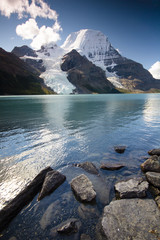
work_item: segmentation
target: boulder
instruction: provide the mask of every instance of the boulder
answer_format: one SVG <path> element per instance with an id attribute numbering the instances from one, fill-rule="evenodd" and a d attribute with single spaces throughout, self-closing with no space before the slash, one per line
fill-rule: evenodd
<path id="1" fill-rule="evenodd" d="M 56 237 L 53 239 L 56 239 L 57 234 L 69 235 L 74 234 L 78 232 L 81 226 L 81 222 L 78 219 L 72 218 L 70 219 L 69 219 L 64 222 L 63 222 L 57 226 L 51 229 L 50 235 L 53 237 Z"/>
<path id="2" fill-rule="evenodd" d="M 150 183 L 154 186 L 160 188 L 160 173 L 154 172 L 147 172 L 146 175 L 146 177 L 149 183 Z"/>
<path id="3" fill-rule="evenodd" d="M 89 202 L 93 200 L 94 198 L 95 200 L 96 194 L 96 193 L 93 188 L 92 182 L 90 181 L 86 175 L 82 174 L 77 177 L 73 179 L 72 179 L 71 183 L 71 187 L 74 192 L 76 195 L 80 200 L 81 201 Z"/>
<path id="4" fill-rule="evenodd" d="M 154 200 L 150 199 L 124 199 L 120 200 L 114 201 L 104 208 L 104 212 L 101 224 L 104 232 L 108 240 L 146 240 L 146 239 L 153 240 L 160 238 L 160 212 Z"/>
<path id="5" fill-rule="evenodd" d="M 123 154 L 126 149 L 126 146 L 114 146 L 114 149 L 116 152 L 121 154 L 122 152 Z"/>
<path id="6" fill-rule="evenodd" d="M 119 182 L 115 184 L 115 190 L 117 193 L 118 197 L 123 198 L 142 198 L 146 196 L 146 192 L 147 190 L 149 185 L 147 181 L 145 181 L 141 178 L 133 178 L 128 180 Z"/>
<path id="7" fill-rule="evenodd" d="M 92 174 L 98 175 L 99 174 L 98 170 L 95 165 L 91 162 L 85 162 L 83 163 L 75 164 L 75 166 L 79 167 Z"/>
<path id="8" fill-rule="evenodd" d="M 152 156 L 143 163 L 142 162 L 141 167 L 142 171 L 147 172 L 147 171 L 160 172 L 160 155 L 159 157 L 155 155 L 153 156 Z"/>
<path id="9" fill-rule="evenodd" d="M 51 193 L 57 188 L 65 181 L 66 177 L 64 175 L 57 171 L 53 170 L 49 172 L 46 175 L 41 191 L 38 197 L 38 200 L 44 199 L 43 198 Z"/>
<path id="10" fill-rule="evenodd" d="M 44 169 L 31 181 L 31 183 L 23 190 L 0 211 L 0 231 L 2 231 L 7 224 L 20 212 L 23 207 L 31 201 L 40 190 L 41 188 L 46 175 L 48 172 L 52 171 L 52 167 L 48 167 Z"/>
<path id="11" fill-rule="evenodd" d="M 158 149 L 153 149 L 149 151 L 148 152 L 149 155 L 155 155 L 160 156 L 160 148 Z"/>
<path id="12" fill-rule="evenodd" d="M 124 167 L 124 165 L 123 164 L 115 163 L 104 163 L 99 167 L 102 169 L 107 170 L 111 170 L 111 171 L 120 169 Z"/>

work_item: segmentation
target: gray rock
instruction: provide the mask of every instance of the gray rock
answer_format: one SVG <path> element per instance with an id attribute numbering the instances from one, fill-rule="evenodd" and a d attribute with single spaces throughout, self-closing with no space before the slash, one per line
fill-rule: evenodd
<path id="1" fill-rule="evenodd" d="M 38 197 L 38 200 L 40 200 L 51 193 L 57 188 L 65 181 L 66 177 L 62 174 L 57 171 L 53 170 L 53 171 L 48 172 L 46 175 L 41 191 Z"/>
<path id="2" fill-rule="evenodd" d="M 91 162 L 85 162 L 83 163 L 75 164 L 75 166 L 79 167 L 92 174 L 98 175 L 99 173 L 99 172 L 95 165 Z"/>
<path id="3" fill-rule="evenodd" d="M 122 181 L 115 184 L 115 189 L 118 195 L 118 197 L 123 198 L 141 198 L 146 196 L 146 192 L 148 188 L 149 185 L 147 181 L 145 181 L 141 178 L 134 178 L 126 181 Z"/>
<path id="4" fill-rule="evenodd" d="M 160 172 L 160 155 L 159 157 L 155 155 L 153 156 L 152 156 L 143 163 L 142 162 L 141 167 L 142 171 L 147 172 L 147 171 Z"/>
<path id="5" fill-rule="evenodd" d="M 56 217 L 60 212 L 61 210 L 60 201 L 58 200 L 56 201 L 49 205 L 49 206 L 44 213 L 40 221 L 40 225 L 43 230 L 48 226 L 52 224 Z"/>
<path id="6" fill-rule="evenodd" d="M 154 200 L 150 199 L 123 199 L 119 200 L 109 203 L 111 204 L 104 208 L 104 212 L 102 220 L 102 227 L 105 234 L 108 240 L 147 240 L 145 239 L 152 240 L 157 240 L 160 235 L 160 212 Z"/>
<path id="7" fill-rule="evenodd" d="M 123 154 L 126 149 L 126 146 L 114 146 L 114 149 L 116 152 L 121 154 L 122 152 Z"/>
<path id="8" fill-rule="evenodd" d="M 123 164 L 115 163 L 103 163 L 100 167 L 101 169 L 108 170 L 113 170 L 111 171 L 116 170 L 123 168 L 125 166 Z"/>
<path id="9" fill-rule="evenodd" d="M 160 173 L 154 172 L 147 172 L 146 175 L 146 177 L 149 182 L 150 183 L 154 186 L 160 188 Z"/>
<path id="10" fill-rule="evenodd" d="M 69 219 L 67 221 L 63 222 L 57 226 L 51 229 L 50 235 L 54 237 L 58 236 L 56 235 L 59 234 L 63 234 L 67 235 L 74 234 L 78 232 L 81 226 L 81 222 L 77 219 L 73 218 Z"/>
<path id="11" fill-rule="evenodd" d="M 160 156 L 160 148 L 158 149 L 153 149 L 149 151 L 148 152 L 149 155 L 155 155 Z"/>
<path id="12" fill-rule="evenodd" d="M 88 178 L 86 175 L 82 174 L 77 177 L 73 179 L 72 179 L 71 183 L 71 187 L 74 192 L 76 195 L 80 200 L 80 201 L 84 201 L 89 202 L 93 200 L 96 196 L 96 192 L 94 191 L 92 183 Z"/>
<path id="13" fill-rule="evenodd" d="M 90 236 L 86 234 L 81 234 L 80 239 L 81 240 L 91 240 Z"/>

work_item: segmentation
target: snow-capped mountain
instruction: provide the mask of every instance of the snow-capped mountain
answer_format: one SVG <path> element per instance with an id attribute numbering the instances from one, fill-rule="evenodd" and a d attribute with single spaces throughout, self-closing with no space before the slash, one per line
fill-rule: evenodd
<path id="1" fill-rule="evenodd" d="M 159 79 L 160 79 L 160 61 L 157 61 L 157 62 L 153 64 L 149 70 L 149 71 L 152 75 L 154 78 Z"/>
<path id="2" fill-rule="evenodd" d="M 62 48 L 64 49 L 66 53 L 69 52 L 73 49 L 77 50 L 82 56 L 86 56 L 88 59 L 90 61 L 97 66 L 101 67 L 106 73 L 106 77 L 117 87 L 123 87 L 119 81 L 119 77 L 117 76 L 116 72 L 109 72 L 106 67 L 113 67 L 123 58 L 119 53 L 111 44 L 108 39 L 102 32 L 94 30 L 86 29 L 84 29 L 77 32 L 72 33 L 67 37 L 65 41 L 61 47 Z"/>
<path id="3" fill-rule="evenodd" d="M 71 33 L 60 47 L 53 43 L 42 46 L 40 50 L 36 51 L 29 49 L 27 51 L 27 47 L 15 48 L 12 52 L 40 71 L 41 75 L 40 75 L 44 80 L 45 84 L 56 92 L 60 94 L 69 94 L 76 91 L 78 89 L 78 84 L 81 85 L 81 80 L 87 79 L 86 76 L 86 71 L 90 82 L 86 83 L 91 92 L 91 87 L 90 83 L 95 80 L 94 77 L 101 72 L 98 69 L 93 67 L 88 64 L 89 68 L 96 71 L 95 75 L 91 72 L 89 73 L 84 67 L 84 72 L 82 72 L 81 66 L 76 66 L 76 71 L 72 71 L 75 69 L 70 68 L 67 72 L 62 69 L 62 60 L 64 55 L 68 56 L 67 61 L 68 66 L 72 66 L 73 57 L 78 59 L 85 56 L 91 63 L 102 69 L 105 73 L 106 78 L 112 83 L 112 88 L 122 88 L 131 91 L 139 90 L 142 91 L 147 91 L 152 88 L 156 88 L 160 89 L 160 81 L 156 81 L 153 77 L 150 72 L 143 68 L 141 64 L 134 61 L 121 56 L 119 52 L 112 46 L 108 39 L 104 34 L 99 31 L 87 29 L 84 29 L 77 32 Z M 72 73 L 76 74 L 76 86 L 72 83 L 75 81 L 68 76 Z M 67 55 L 67 54 L 73 50 L 76 50 L 80 55 L 75 54 Z M 25 53 L 25 56 L 22 55 Z M 83 62 L 83 59 L 80 60 Z M 94 90 L 95 93 L 95 87 Z"/>

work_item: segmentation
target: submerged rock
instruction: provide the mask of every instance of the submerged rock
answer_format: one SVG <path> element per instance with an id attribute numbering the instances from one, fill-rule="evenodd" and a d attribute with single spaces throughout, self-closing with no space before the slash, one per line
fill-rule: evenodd
<path id="1" fill-rule="evenodd" d="M 91 240 L 90 236 L 86 234 L 81 234 L 80 239 L 81 240 Z"/>
<path id="2" fill-rule="evenodd" d="M 146 177 L 149 182 L 150 183 L 154 186 L 160 188 L 160 173 L 154 172 L 147 172 L 146 175 Z"/>
<path id="3" fill-rule="evenodd" d="M 38 200 L 40 200 L 51 193 L 57 188 L 65 181 L 66 177 L 62 174 L 57 171 L 53 170 L 49 172 L 46 175 L 41 191 L 38 197 Z"/>
<path id="4" fill-rule="evenodd" d="M 56 201 L 49 205 L 49 206 L 44 213 L 40 221 L 40 225 L 43 230 L 48 226 L 52 224 L 56 217 L 57 216 L 59 215 L 61 210 L 60 201 L 58 200 Z"/>
<path id="5" fill-rule="evenodd" d="M 78 208 L 78 212 L 79 216 L 83 219 L 92 219 L 99 216 L 99 212 L 97 208 L 98 207 L 87 206 L 83 204 L 81 204 Z"/>
<path id="6" fill-rule="evenodd" d="M 155 155 L 160 156 L 160 148 L 158 149 L 153 149 L 149 151 L 148 152 L 149 155 Z"/>
<path id="7" fill-rule="evenodd" d="M 123 154 L 126 149 L 126 146 L 114 146 L 114 149 L 116 152 L 121 154 L 122 152 Z"/>
<path id="8" fill-rule="evenodd" d="M 107 170 L 111 170 L 111 171 L 120 169 L 124 167 L 124 165 L 123 164 L 115 163 L 104 163 L 99 167 L 102 169 Z"/>
<path id="9" fill-rule="evenodd" d="M 72 179 L 71 183 L 71 187 L 74 192 L 76 195 L 80 200 L 80 201 L 84 201 L 89 202 L 93 200 L 96 196 L 96 192 L 94 191 L 92 183 L 88 178 L 86 175 L 82 174 L 77 177 L 73 179 Z"/>
<path id="10" fill-rule="evenodd" d="M 147 172 L 147 171 L 156 172 L 160 172 L 160 155 L 159 157 L 155 155 L 153 156 L 152 156 L 143 163 L 142 162 L 141 167 L 142 171 Z"/>
<path id="11" fill-rule="evenodd" d="M 115 184 L 115 189 L 118 195 L 121 199 L 124 198 L 142 198 L 146 196 L 146 192 L 148 188 L 149 185 L 147 181 L 145 181 L 141 178 L 134 178 L 126 181 L 122 181 Z"/>
<path id="12" fill-rule="evenodd" d="M 121 200 L 114 201 L 104 208 L 104 212 L 102 220 L 102 227 L 105 234 L 108 240 L 146 240 L 146 239 L 153 240 L 160 238 L 160 212 L 154 200 L 150 199 L 123 199 Z"/>
<path id="13" fill-rule="evenodd" d="M 78 232 L 81 226 L 81 222 L 77 219 L 73 218 L 69 219 L 67 221 L 63 222 L 57 226 L 51 229 L 51 233 L 50 231 L 51 236 L 56 237 L 58 233 L 59 234 L 62 234 L 67 235 L 74 234 Z"/>
<path id="14" fill-rule="evenodd" d="M 83 163 L 75 164 L 75 166 L 79 167 L 92 174 L 94 174 L 98 175 L 99 174 L 98 170 L 95 165 L 91 162 L 85 162 Z"/>

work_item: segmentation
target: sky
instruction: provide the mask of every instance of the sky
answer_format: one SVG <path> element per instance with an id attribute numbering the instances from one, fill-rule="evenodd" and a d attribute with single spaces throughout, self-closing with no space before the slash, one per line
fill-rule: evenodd
<path id="1" fill-rule="evenodd" d="M 155 62 L 160 61 L 160 0 L 82 0 L 78 1 L 72 0 L 0 0 L 0 27 L 1 31 L 0 42 L 0 46 L 7 51 L 11 51 L 16 46 L 27 45 L 35 49 L 39 49 L 41 45 L 53 41 L 59 45 L 63 43 L 68 35 L 72 32 L 75 32 L 87 28 L 101 31 L 106 35 L 113 46 L 120 51 L 121 55 L 143 64 L 146 69 L 149 69 Z"/>

